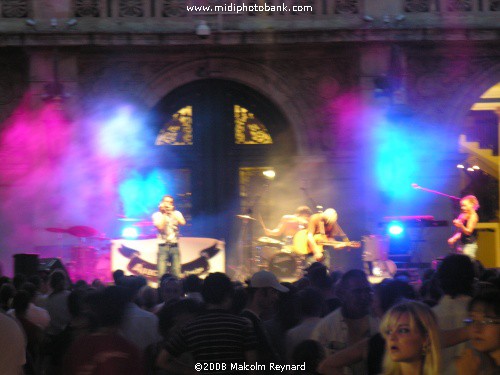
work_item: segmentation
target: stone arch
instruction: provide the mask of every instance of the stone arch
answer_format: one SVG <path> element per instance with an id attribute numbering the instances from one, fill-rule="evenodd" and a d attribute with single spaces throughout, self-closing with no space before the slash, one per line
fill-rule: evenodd
<path id="1" fill-rule="evenodd" d="M 253 89 L 268 99 L 281 110 L 290 126 L 297 144 L 297 155 L 301 155 L 307 152 L 307 144 L 304 129 L 305 120 L 304 111 L 293 88 L 277 73 L 268 67 L 236 58 L 222 57 L 212 57 L 210 58 L 193 60 L 165 68 L 145 85 L 142 97 L 146 105 L 151 108 L 172 90 L 194 81 L 209 78 L 223 79 L 240 83 Z M 201 76 L 200 71 L 206 75 Z"/>
<path id="2" fill-rule="evenodd" d="M 500 64 L 495 64 L 486 69 L 484 69 L 470 77 L 463 85 L 459 95 L 456 95 L 450 102 L 448 113 L 445 117 L 452 134 L 458 135 L 462 127 L 457 127 L 457 124 L 463 124 L 463 120 L 470 108 L 485 91 L 500 81 Z"/>

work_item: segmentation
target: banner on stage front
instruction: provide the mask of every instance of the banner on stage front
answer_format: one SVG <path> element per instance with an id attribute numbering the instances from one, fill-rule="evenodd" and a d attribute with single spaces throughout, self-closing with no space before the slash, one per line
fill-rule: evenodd
<path id="1" fill-rule="evenodd" d="M 112 271 L 119 269 L 123 270 L 126 275 L 138 275 L 146 277 L 151 282 L 156 282 L 158 278 L 157 264 L 158 242 L 157 238 L 133 240 L 121 239 L 112 240 L 111 263 Z M 217 272 L 225 272 L 225 242 L 210 238 L 182 237 L 179 240 L 179 246 L 181 258 L 181 271 L 184 276 L 194 274 L 204 278 L 210 273 Z"/>

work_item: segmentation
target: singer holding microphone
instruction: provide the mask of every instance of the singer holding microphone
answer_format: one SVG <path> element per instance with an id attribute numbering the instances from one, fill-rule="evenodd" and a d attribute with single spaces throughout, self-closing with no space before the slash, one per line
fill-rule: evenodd
<path id="1" fill-rule="evenodd" d="M 159 281 L 164 273 L 169 273 L 177 278 L 181 278 L 181 267 L 179 247 L 178 243 L 179 239 L 179 226 L 187 224 L 181 212 L 175 210 L 173 197 L 169 195 L 165 195 L 159 205 L 159 211 L 152 214 L 152 220 L 154 225 L 158 231 L 158 255 L 157 259 L 158 275 Z"/>
<path id="2" fill-rule="evenodd" d="M 453 222 L 453 224 L 457 229 L 454 235 L 448 239 L 448 244 L 452 247 L 456 245 L 457 252 L 467 255 L 473 260 L 475 259 L 478 248 L 477 241 L 477 231 L 476 227 L 479 220 L 476 210 L 479 208 L 479 203 L 476 197 L 472 195 L 467 195 L 460 200 L 460 205 L 461 213 Z"/>

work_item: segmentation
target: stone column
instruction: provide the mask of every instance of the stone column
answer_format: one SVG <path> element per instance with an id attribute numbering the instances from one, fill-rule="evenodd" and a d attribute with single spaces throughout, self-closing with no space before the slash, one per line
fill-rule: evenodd
<path id="1" fill-rule="evenodd" d="M 36 151 L 34 151 L 33 170 L 46 171 L 48 179 L 52 179 L 50 187 L 40 195 L 57 201 L 58 191 L 65 182 L 59 179 L 57 173 L 66 154 L 70 150 L 76 134 L 78 136 L 76 106 L 78 98 L 77 85 L 77 57 L 73 54 L 66 54 L 49 46 L 49 48 L 32 50 L 28 51 L 29 61 L 29 83 L 30 99 L 29 120 L 32 131 L 31 138 L 36 139 Z M 62 226 L 67 223 L 57 222 L 47 225 L 47 221 L 53 220 L 57 216 L 44 199 L 34 201 L 32 206 L 34 227 L 41 228 L 48 226 Z M 35 231 L 33 240 L 34 244 L 41 245 L 52 244 L 54 240 L 54 235 L 45 231 Z M 61 95 L 49 95 L 53 93 L 47 86 L 55 84 L 56 79 L 54 75 L 57 70 L 57 80 L 62 86 Z"/>
<path id="2" fill-rule="evenodd" d="M 498 141 L 498 145 L 500 148 L 500 107 L 498 107 L 495 109 L 495 113 L 497 116 L 497 122 L 498 134 L 498 138 L 497 143 Z M 500 223 L 500 183 L 499 186 L 499 190 L 498 194 L 499 198 L 499 205 L 497 213 L 497 219 Z M 497 166 L 499 174 L 500 177 L 500 151 L 499 154 L 497 157 L 499 158 L 499 162 Z"/>
<path id="3" fill-rule="evenodd" d="M 30 63 L 29 71 L 32 108 L 36 110 L 46 103 L 57 102 L 59 107 L 63 110 L 66 116 L 70 119 L 76 116 L 78 95 L 78 79 L 77 56 L 73 53 L 69 54 L 65 53 L 63 49 L 53 47 L 41 50 L 32 50 L 28 52 Z M 61 92 L 51 99 L 47 97 L 54 93 L 47 86 L 57 82 L 61 84 Z"/>
<path id="4" fill-rule="evenodd" d="M 378 229 L 376 225 L 384 211 L 382 203 L 380 201 L 380 195 L 376 185 L 374 170 L 376 166 L 375 153 L 372 136 L 377 122 L 385 121 L 385 117 L 391 103 L 391 98 L 387 96 L 375 96 L 375 78 L 387 75 L 389 69 L 390 53 L 390 45 L 372 45 L 363 48 L 360 58 L 360 66 L 359 79 L 361 92 L 360 96 L 362 100 L 361 105 L 361 111 L 363 118 L 361 121 L 362 127 L 360 131 L 365 134 L 364 149 L 360 151 L 360 156 L 364 160 L 362 173 L 365 177 L 364 189 L 365 215 L 364 221 L 370 226 L 371 233 L 376 233 Z"/>

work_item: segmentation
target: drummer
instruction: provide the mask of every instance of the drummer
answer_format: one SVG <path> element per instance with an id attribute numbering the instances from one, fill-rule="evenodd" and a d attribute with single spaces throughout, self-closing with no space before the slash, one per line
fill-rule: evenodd
<path id="1" fill-rule="evenodd" d="M 307 206 L 299 206 L 296 210 L 295 214 L 291 215 L 283 215 L 280 220 L 279 224 L 273 229 L 267 229 L 261 220 L 261 224 L 266 235 L 267 236 L 279 237 L 279 235 L 286 246 L 293 245 L 293 238 L 295 234 L 299 231 L 308 227 L 309 218 L 312 214 L 312 210 Z"/>

